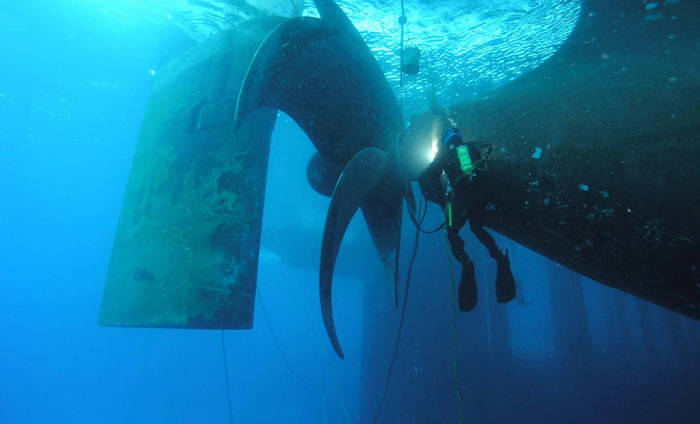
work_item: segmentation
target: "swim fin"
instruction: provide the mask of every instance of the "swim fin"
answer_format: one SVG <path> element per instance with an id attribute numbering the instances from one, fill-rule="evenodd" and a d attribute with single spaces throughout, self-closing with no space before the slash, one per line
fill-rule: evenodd
<path id="1" fill-rule="evenodd" d="M 496 294 L 498 304 L 499 303 L 506 303 L 512 300 L 516 297 L 516 285 L 510 267 L 510 263 L 508 255 L 508 251 L 506 248 L 506 253 L 501 255 L 501 256 L 497 261 Z"/>
<path id="2" fill-rule="evenodd" d="M 478 300 L 478 296 L 477 285 L 475 277 L 474 264 L 470 259 L 467 264 L 462 266 L 462 273 L 458 291 L 458 298 L 459 310 L 463 312 L 468 312 L 476 307 Z"/>

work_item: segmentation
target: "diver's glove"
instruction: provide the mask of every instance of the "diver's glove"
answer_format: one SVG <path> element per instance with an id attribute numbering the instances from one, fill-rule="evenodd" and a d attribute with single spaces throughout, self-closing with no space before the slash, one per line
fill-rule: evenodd
<path id="1" fill-rule="evenodd" d="M 463 264 L 462 269 L 462 273 L 458 291 L 458 303 L 460 311 L 468 312 L 476 307 L 478 300 L 477 286 L 475 276 L 474 264 L 470 259 L 467 264 Z"/>
<path id="2" fill-rule="evenodd" d="M 505 255 L 501 250 L 501 257 L 497 259 L 496 295 L 498 303 L 506 303 L 512 300 L 516 297 L 516 285 L 510 267 L 510 263 L 508 255 L 508 250 L 506 249 Z"/>

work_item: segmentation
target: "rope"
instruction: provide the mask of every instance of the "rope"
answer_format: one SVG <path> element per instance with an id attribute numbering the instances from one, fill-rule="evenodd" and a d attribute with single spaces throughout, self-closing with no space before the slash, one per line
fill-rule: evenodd
<path id="1" fill-rule="evenodd" d="M 401 0 L 401 14 L 399 18 L 400 30 L 400 62 L 399 66 L 400 86 L 399 96 L 401 113 L 403 114 L 403 74 L 402 67 L 403 63 L 404 45 L 404 30 L 407 20 L 405 13 L 405 9 L 404 0 Z"/>
<path id="2" fill-rule="evenodd" d="M 319 380 L 319 388 L 322 399 L 322 407 L 324 424 L 328 424 L 326 402 L 326 398 L 323 386 L 323 379 L 320 372 L 321 351 L 319 350 L 317 357 L 317 373 Z"/>
<path id="3" fill-rule="evenodd" d="M 399 347 L 406 310 L 407 303 L 413 265 L 414 265 L 417 252 L 420 233 L 420 228 L 427 214 L 427 199 L 422 195 L 419 207 L 418 214 L 420 218 L 419 224 L 417 228 L 412 255 L 407 274 L 407 279 L 401 316 L 394 352 L 387 376 L 382 396 L 378 405 L 377 411 L 373 423 L 377 423 L 388 388 L 393 369 L 399 355 Z M 425 202 L 425 209 L 423 206 Z"/>
<path id="4" fill-rule="evenodd" d="M 341 409 L 348 424 L 351 424 L 351 420 L 345 403 L 343 399 L 337 379 L 335 374 L 333 365 L 328 355 L 321 345 L 321 342 L 316 332 L 309 326 L 309 330 L 318 348 L 317 364 L 317 372 L 319 379 L 319 386 L 322 398 L 323 398 L 323 413 L 324 423 L 327 423 L 326 397 L 324 393 L 323 380 L 320 370 L 320 365 L 321 357 L 323 357 L 328 364 L 334 388 L 339 399 L 339 404 Z M 313 319 L 311 312 L 313 308 L 305 308 L 310 319 Z"/>
<path id="5" fill-rule="evenodd" d="M 223 352 L 225 372 L 226 382 L 226 387 L 228 404 L 230 423 L 233 424 L 232 406 L 231 404 L 230 387 L 228 373 L 227 359 L 226 348 L 225 338 L 224 334 L 225 334 L 224 330 L 221 331 L 222 340 Z"/>
<path id="6" fill-rule="evenodd" d="M 447 232 L 445 232 L 446 245 L 447 249 L 447 254 L 449 265 L 449 272 L 451 280 L 452 304 L 452 310 L 453 314 L 452 318 L 453 336 L 453 371 L 455 379 L 456 389 L 460 422 L 460 424 L 464 424 L 464 415 L 462 405 L 462 399 L 460 387 L 458 359 L 457 338 L 457 301 L 455 287 L 455 281 L 453 273 L 452 261 L 450 255 L 450 250 L 449 241 L 447 237 Z"/>
<path id="7" fill-rule="evenodd" d="M 415 227 L 418 228 L 421 233 L 426 234 L 433 234 L 445 228 L 445 222 L 441 223 L 438 227 L 432 230 L 423 230 L 418 222 L 418 219 L 410 208 L 408 208 L 409 216 Z M 426 202 L 426 209 L 425 213 L 427 213 L 427 199 Z"/>
<path id="8" fill-rule="evenodd" d="M 317 364 L 317 372 L 319 379 L 319 386 L 323 402 L 323 413 L 324 423 L 327 423 L 326 396 L 324 392 L 323 381 L 320 370 L 320 361 L 321 355 L 326 360 L 329 366 L 332 382 L 337 395 L 338 395 L 340 407 L 348 424 L 352 423 L 340 390 L 340 386 L 337 381 L 333 366 L 327 354 L 323 348 L 320 340 L 317 334 L 313 330 L 310 326 L 309 331 L 317 346 L 319 354 Z M 273 236 L 284 262 L 288 263 L 285 252 L 277 237 L 274 226 L 271 226 Z M 311 322 L 314 318 L 311 313 L 312 308 L 304 308 Z M 267 319 L 267 314 L 265 311 L 262 297 L 259 298 Z M 270 328 L 274 338 L 274 333 L 271 326 Z M 311 262 L 307 256 L 306 258 L 309 263 Z M 281 348 L 279 353 L 282 353 Z M 294 373 L 293 368 L 290 368 Z M 268 319 L 268 326 L 270 324 Z M 307 289 L 304 294 L 309 290 Z"/>
<path id="9" fill-rule="evenodd" d="M 335 389 L 339 399 L 340 406 L 348 423 L 349 424 L 351 423 L 348 411 L 340 391 L 338 382 L 335 375 L 333 366 L 323 348 L 318 336 L 310 326 L 309 331 L 318 348 L 317 372 L 319 379 L 319 386 L 322 398 L 323 398 L 323 413 L 324 423 L 327 423 L 326 397 L 324 393 L 323 381 L 320 370 L 320 360 L 322 353 L 325 360 L 328 362 L 332 379 L 334 384 Z M 273 236 L 284 262 L 288 263 L 285 252 L 277 237 L 274 226 L 271 226 Z M 303 308 L 305 309 L 310 320 L 313 322 L 314 318 L 311 313 L 312 308 Z M 261 296 L 260 298 L 261 304 L 267 320 L 267 316 Z M 271 326 L 270 328 L 274 338 L 274 333 Z M 292 367 L 290 365 L 290 370 L 294 372 Z M 311 263 L 307 256 L 306 258 L 309 263 Z M 308 289 L 304 293 L 305 296 L 308 290 Z M 260 296 L 260 292 L 258 288 L 258 293 Z M 279 353 L 282 353 L 281 348 Z M 268 319 L 268 326 L 270 324 Z"/>
<path id="10" fill-rule="evenodd" d="M 301 382 L 308 385 L 312 385 L 313 384 L 301 378 L 295 371 L 287 359 L 278 341 L 268 316 L 263 300 L 260 288 L 258 284 L 257 290 L 258 298 L 260 302 L 263 312 L 266 321 L 272 336 L 275 344 L 283 360 L 293 375 Z"/>

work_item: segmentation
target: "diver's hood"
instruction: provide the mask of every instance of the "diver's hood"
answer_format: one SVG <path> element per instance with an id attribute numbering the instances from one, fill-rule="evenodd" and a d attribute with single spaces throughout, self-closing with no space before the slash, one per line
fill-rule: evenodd
<path id="1" fill-rule="evenodd" d="M 437 112 L 433 110 L 415 114 L 411 118 L 409 129 L 398 141 L 396 148 L 397 158 L 402 178 L 406 181 L 415 181 L 425 171 L 432 162 L 437 151 L 437 146 L 440 136 L 449 125 L 446 115 L 443 111 Z"/>

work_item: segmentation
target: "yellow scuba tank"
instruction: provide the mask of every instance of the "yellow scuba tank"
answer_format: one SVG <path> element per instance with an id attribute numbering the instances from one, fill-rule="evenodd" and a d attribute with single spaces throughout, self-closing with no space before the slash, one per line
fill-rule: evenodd
<path id="1" fill-rule="evenodd" d="M 456 147 L 458 157 L 460 164 L 460 168 L 464 174 L 471 174 L 474 169 L 474 167 L 469 150 L 467 145 L 460 145 Z"/>

